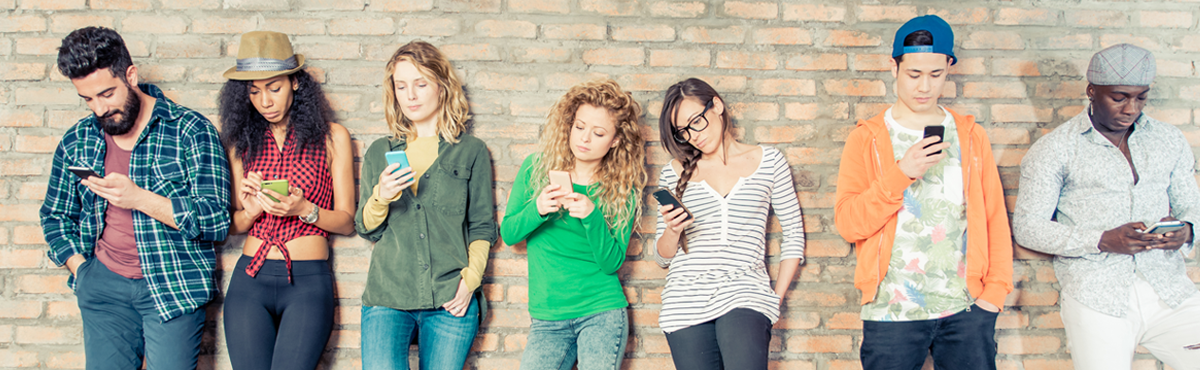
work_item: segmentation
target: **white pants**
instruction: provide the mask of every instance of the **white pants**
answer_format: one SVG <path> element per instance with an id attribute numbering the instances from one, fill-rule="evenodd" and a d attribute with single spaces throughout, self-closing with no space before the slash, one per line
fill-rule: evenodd
<path id="1" fill-rule="evenodd" d="M 1173 310 L 1163 302 L 1146 281 L 1139 277 L 1132 288 L 1129 299 L 1129 308 L 1124 317 L 1116 317 L 1093 310 L 1064 294 L 1060 302 L 1062 319 L 1064 324 L 1075 370 L 1130 370 L 1136 346 L 1142 345 L 1161 361 L 1177 370 L 1189 370 L 1200 369 L 1200 295 L 1194 295 Z"/>

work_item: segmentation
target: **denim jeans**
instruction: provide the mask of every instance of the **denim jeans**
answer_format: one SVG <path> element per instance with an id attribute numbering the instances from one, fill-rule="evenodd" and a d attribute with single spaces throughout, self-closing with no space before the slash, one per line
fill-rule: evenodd
<path id="1" fill-rule="evenodd" d="M 170 369 L 196 369 L 205 318 L 204 307 L 165 322 L 161 322 L 145 279 L 129 279 L 112 272 L 99 260 L 92 258 L 80 265 L 76 272 L 76 294 L 83 324 L 86 365 L 86 370 L 117 369 L 124 370 L 141 368 L 143 356 L 149 370 Z"/>
<path id="2" fill-rule="evenodd" d="M 968 310 L 941 319 L 898 322 L 864 321 L 863 340 L 860 350 L 861 359 L 865 370 L 916 370 L 921 368 L 927 356 L 932 355 L 936 369 L 977 370 L 995 370 L 997 349 L 995 338 L 995 325 L 998 313 L 989 312 L 973 304 Z"/>
<path id="3" fill-rule="evenodd" d="M 420 310 L 398 310 L 381 306 L 362 306 L 361 341 L 363 370 L 409 370 L 408 354 L 414 331 L 418 333 L 419 370 L 461 370 L 472 345 L 479 325 L 479 304 L 473 297 L 466 314 L 462 317 L 455 317 L 443 308 Z"/>
<path id="4" fill-rule="evenodd" d="M 520 367 L 521 370 L 570 370 L 578 358 L 578 370 L 610 370 L 619 369 L 622 361 L 629 330 L 626 308 L 620 308 L 573 319 L 553 321 L 533 319 Z"/>

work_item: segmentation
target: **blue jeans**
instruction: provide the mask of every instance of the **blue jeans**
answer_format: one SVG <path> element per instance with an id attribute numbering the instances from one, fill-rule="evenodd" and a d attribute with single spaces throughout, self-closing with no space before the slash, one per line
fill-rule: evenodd
<path id="1" fill-rule="evenodd" d="M 82 317 L 87 370 L 114 369 L 126 370 L 141 368 L 143 356 L 149 369 L 196 369 L 205 318 L 205 312 L 203 307 L 165 322 L 160 320 L 145 279 L 129 279 L 112 272 L 101 262 L 93 258 L 86 261 L 77 268 L 75 292 Z"/>
<path id="2" fill-rule="evenodd" d="M 629 330 L 626 308 L 620 308 L 573 319 L 552 321 L 533 319 L 521 362 L 520 370 L 569 370 L 578 361 L 578 370 L 608 370 L 619 369 L 623 358 Z"/>
<path id="3" fill-rule="evenodd" d="M 462 317 L 455 317 L 443 308 L 420 310 L 398 310 L 381 306 L 362 306 L 361 341 L 363 370 L 409 370 L 409 348 L 414 332 L 418 332 L 419 366 L 420 370 L 461 370 L 473 343 L 479 324 L 479 312 L 478 303 L 473 297 L 466 314 Z"/>
<path id="4" fill-rule="evenodd" d="M 921 368 L 927 356 L 931 355 L 936 369 L 977 370 L 996 370 L 997 344 L 995 340 L 995 325 L 998 314 L 987 311 L 973 304 L 968 310 L 941 319 L 899 322 L 864 321 L 863 340 L 860 350 L 861 359 L 865 370 L 916 370 Z"/>

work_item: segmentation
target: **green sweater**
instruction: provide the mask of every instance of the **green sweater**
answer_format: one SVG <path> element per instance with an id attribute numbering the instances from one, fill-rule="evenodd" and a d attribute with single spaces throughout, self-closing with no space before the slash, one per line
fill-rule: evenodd
<path id="1" fill-rule="evenodd" d="M 501 236 L 506 243 L 512 245 L 525 239 L 528 253 L 528 291 L 530 316 L 536 319 L 550 321 L 573 319 L 605 311 L 626 307 L 627 301 L 616 273 L 624 262 L 633 222 L 628 220 L 614 231 L 609 228 L 599 206 L 584 219 L 571 218 L 565 210 L 543 216 L 539 215 L 533 195 L 542 190 L 529 188 L 533 154 L 527 157 L 513 185 L 501 227 Z M 598 188 L 575 184 L 574 191 L 586 195 L 594 201 Z"/>

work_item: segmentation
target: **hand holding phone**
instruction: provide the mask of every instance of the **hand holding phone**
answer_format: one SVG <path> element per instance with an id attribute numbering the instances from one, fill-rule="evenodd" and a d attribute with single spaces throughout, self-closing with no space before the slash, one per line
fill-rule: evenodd
<path id="1" fill-rule="evenodd" d="M 693 217 L 692 213 L 666 188 L 660 188 L 653 193 L 654 198 L 656 199 L 661 206 L 672 205 L 672 211 L 676 209 L 682 209 L 687 216 L 681 221 L 686 221 L 692 219 Z"/>
<path id="2" fill-rule="evenodd" d="M 276 180 L 266 180 L 261 182 L 261 188 L 265 190 L 270 190 L 283 196 L 289 196 L 289 190 L 288 181 L 285 179 L 278 179 Z M 275 202 L 279 202 L 280 200 L 271 195 L 271 194 L 264 191 L 263 194 Z"/>
<path id="3" fill-rule="evenodd" d="M 573 183 L 570 174 L 565 171 L 559 171 L 552 170 L 548 171 L 549 183 L 553 185 L 559 185 L 559 191 L 573 192 Z M 565 200 L 560 197 L 558 199 L 560 205 L 564 204 Z"/>
<path id="4" fill-rule="evenodd" d="M 389 165 L 394 164 L 399 164 L 397 170 L 411 167 L 407 156 L 404 151 L 393 151 L 385 153 L 385 157 Z"/>
<path id="5" fill-rule="evenodd" d="M 1160 221 L 1146 229 L 1141 231 L 1142 233 L 1153 234 L 1164 234 L 1168 232 L 1178 231 L 1187 225 L 1181 221 Z"/>
<path id="6" fill-rule="evenodd" d="M 70 166 L 66 168 L 78 177 L 83 180 L 93 177 L 102 178 L 102 176 L 100 176 L 90 168 L 78 166 Z"/>
<path id="7" fill-rule="evenodd" d="M 924 127 L 923 138 L 927 138 L 933 136 L 937 136 L 938 140 L 935 142 L 925 146 L 925 148 L 942 143 L 944 138 L 945 126 L 937 125 L 933 125 Z M 933 156 L 941 153 L 944 151 L 940 150 L 929 154 L 926 156 Z"/>

